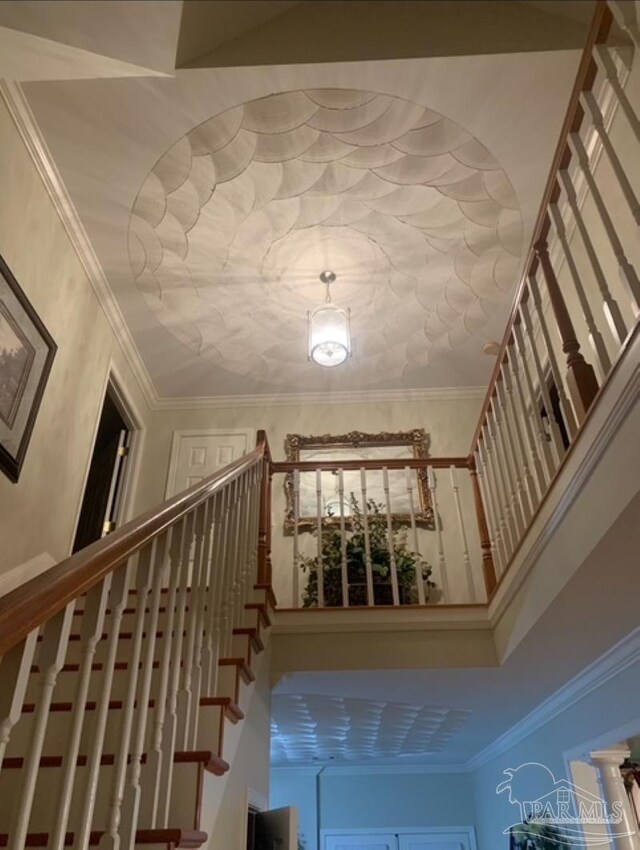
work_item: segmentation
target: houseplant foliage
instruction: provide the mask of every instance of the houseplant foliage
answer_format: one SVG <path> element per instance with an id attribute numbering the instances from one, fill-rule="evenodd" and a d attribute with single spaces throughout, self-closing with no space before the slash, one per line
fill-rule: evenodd
<path id="1" fill-rule="evenodd" d="M 366 503 L 367 522 L 374 591 L 374 604 L 383 605 L 393 604 L 390 551 L 394 552 L 400 604 L 414 604 L 418 602 L 416 574 L 420 575 L 424 584 L 426 600 L 435 584 L 431 579 L 432 569 L 418 554 L 407 547 L 407 530 L 396 521 L 392 522 L 391 542 L 388 533 L 387 517 L 382 505 L 369 498 Z M 349 495 L 350 515 L 345 518 L 346 556 L 350 606 L 367 606 L 366 551 L 365 518 L 355 495 Z M 324 605 L 330 607 L 343 606 L 341 533 L 338 525 L 328 524 L 322 527 L 322 564 Z M 299 556 L 299 566 L 308 576 L 302 599 L 303 607 L 318 607 L 318 576 L 319 556 Z"/>

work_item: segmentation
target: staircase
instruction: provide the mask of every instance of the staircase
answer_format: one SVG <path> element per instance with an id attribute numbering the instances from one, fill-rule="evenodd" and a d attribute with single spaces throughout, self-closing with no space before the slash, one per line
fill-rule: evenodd
<path id="1" fill-rule="evenodd" d="M 185 493 L 74 556 L 0 600 L 0 681 L 0 847 L 75 847 L 130 848 L 136 846 L 171 848 L 204 846 L 209 836 L 200 828 L 206 772 L 221 777 L 229 770 L 227 756 L 230 725 L 241 724 L 268 635 L 275 603 L 269 580 L 264 467 L 270 460 L 265 436 L 260 435 L 256 450 Z"/>

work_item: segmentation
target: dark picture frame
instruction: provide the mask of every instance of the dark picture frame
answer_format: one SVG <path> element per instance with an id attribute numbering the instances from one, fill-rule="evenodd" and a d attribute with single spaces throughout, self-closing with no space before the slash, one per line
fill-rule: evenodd
<path id="1" fill-rule="evenodd" d="M 14 484 L 18 481 L 57 348 L 56 344 L 4 260 L 0 255 L 0 469 Z"/>

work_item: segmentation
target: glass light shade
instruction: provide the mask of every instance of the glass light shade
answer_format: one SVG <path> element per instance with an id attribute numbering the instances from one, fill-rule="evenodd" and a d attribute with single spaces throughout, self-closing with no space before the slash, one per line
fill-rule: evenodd
<path id="1" fill-rule="evenodd" d="M 348 310 L 346 311 L 332 304 L 327 304 L 313 310 L 308 316 L 309 326 L 309 358 L 320 365 L 330 367 L 339 365 L 345 361 L 350 354 L 351 347 L 350 338 L 350 315 Z"/>

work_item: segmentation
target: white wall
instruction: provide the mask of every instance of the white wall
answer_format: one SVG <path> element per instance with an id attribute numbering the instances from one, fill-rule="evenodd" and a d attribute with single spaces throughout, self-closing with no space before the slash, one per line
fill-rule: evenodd
<path id="1" fill-rule="evenodd" d="M 343 829 L 412 828 L 473 825 L 476 820 L 471 776 L 463 773 L 429 773 L 418 770 L 381 772 L 375 766 L 369 769 L 328 768 L 316 778 L 316 772 L 310 768 L 273 768 L 271 779 L 271 806 L 297 805 L 300 811 L 300 832 L 307 850 L 317 850 L 317 836 L 320 829 Z"/>
<path id="2" fill-rule="evenodd" d="M 144 415 L 147 407 L 103 311 L 34 164 L 19 135 L 4 102 L 0 100 L 0 252 L 59 347 L 17 485 L 0 473 L 0 574 L 39 556 L 57 561 L 69 554 L 111 359 L 137 409 Z"/>

